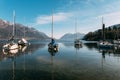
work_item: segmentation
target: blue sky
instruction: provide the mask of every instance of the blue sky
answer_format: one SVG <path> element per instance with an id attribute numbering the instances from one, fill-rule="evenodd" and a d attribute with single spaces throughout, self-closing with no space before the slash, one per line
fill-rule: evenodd
<path id="1" fill-rule="evenodd" d="M 45 33 L 49 36 L 51 36 L 51 21 L 52 11 L 54 11 L 54 36 L 55 38 L 59 38 L 66 33 L 74 33 L 75 31 L 75 19 L 77 19 L 77 31 L 81 33 L 87 33 L 90 31 L 94 31 L 101 28 L 101 18 L 103 15 L 104 19 L 104 23 L 108 26 L 120 23 L 120 0 L 0 0 L 0 18 L 12 22 L 12 11 L 15 10 L 16 12 L 16 23 L 20 23 L 26 25 L 30 26 L 28 27 L 33 27 L 40 31 Z M 25 17 L 25 21 L 24 19 Z"/>

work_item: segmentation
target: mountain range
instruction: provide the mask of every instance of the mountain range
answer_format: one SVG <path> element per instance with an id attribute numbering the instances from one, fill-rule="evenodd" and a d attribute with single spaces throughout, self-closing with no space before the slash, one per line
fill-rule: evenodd
<path id="1" fill-rule="evenodd" d="M 59 40 L 61 40 L 72 41 L 76 38 L 76 34 L 78 39 L 82 39 L 83 38 L 85 34 L 81 33 L 77 33 L 71 34 L 73 33 L 66 33 L 68 34 L 64 34 Z"/>
<path id="2" fill-rule="evenodd" d="M 23 24 L 16 23 L 15 26 L 15 38 L 20 38 L 24 36 L 24 34 L 26 38 L 29 39 L 49 39 L 49 37 L 44 33 L 37 30 L 33 28 L 29 28 L 28 26 L 21 25 Z M 0 39 L 8 39 L 12 36 L 13 24 L 8 21 L 7 21 L 0 19 Z"/>

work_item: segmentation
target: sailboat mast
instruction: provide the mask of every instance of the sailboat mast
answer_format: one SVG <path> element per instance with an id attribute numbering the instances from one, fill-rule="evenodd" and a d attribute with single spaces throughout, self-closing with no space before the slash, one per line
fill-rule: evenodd
<path id="1" fill-rule="evenodd" d="M 51 32 L 51 37 L 53 40 L 53 11 L 52 13 L 52 26 L 51 30 L 52 34 Z"/>
<path id="2" fill-rule="evenodd" d="M 75 18 L 75 39 L 77 39 L 77 20 Z"/>
<path id="3" fill-rule="evenodd" d="M 102 19 L 102 31 L 103 41 L 105 41 L 105 24 L 103 22 L 103 16 Z"/>
<path id="4" fill-rule="evenodd" d="M 77 18 L 75 22 L 76 32 L 76 40 L 77 38 Z"/>
<path id="5" fill-rule="evenodd" d="M 13 11 L 13 32 L 12 37 L 16 36 L 15 35 L 15 11 Z"/>
<path id="6" fill-rule="evenodd" d="M 24 27 L 24 39 L 25 37 L 25 25 Z M 24 23 L 25 21 L 25 16 L 24 18 Z"/>

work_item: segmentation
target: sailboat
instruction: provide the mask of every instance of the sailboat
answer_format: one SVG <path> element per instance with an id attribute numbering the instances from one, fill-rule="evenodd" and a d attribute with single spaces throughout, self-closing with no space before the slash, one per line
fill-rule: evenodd
<path id="1" fill-rule="evenodd" d="M 48 45 L 48 50 L 54 52 L 58 52 L 58 44 L 56 43 L 54 38 L 53 37 L 53 12 L 52 15 L 52 22 L 51 35 L 51 41 Z"/>
<path id="2" fill-rule="evenodd" d="M 75 21 L 75 37 L 74 44 L 75 48 L 79 48 L 82 47 L 82 42 L 81 42 L 79 38 L 78 40 L 77 31 L 77 21 Z"/>
<path id="3" fill-rule="evenodd" d="M 24 29 L 24 37 L 22 38 L 18 41 L 18 45 L 22 46 L 26 46 L 30 44 L 28 42 L 25 38 L 25 26 Z"/>
<path id="4" fill-rule="evenodd" d="M 102 28 L 102 34 L 103 40 L 99 42 L 98 43 L 99 49 L 112 49 L 113 48 L 113 44 L 112 44 L 109 42 L 105 40 L 105 24 L 103 22 L 103 16 L 102 18 L 102 26 L 103 30 Z"/>
<path id="5" fill-rule="evenodd" d="M 18 45 L 25 46 L 29 45 L 28 44 L 28 41 L 24 38 L 22 38 L 18 41 Z"/>
<path id="6" fill-rule="evenodd" d="M 120 42 L 119 35 L 119 31 L 117 27 L 116 38 L 118 39 L 114 40 L 113 41 L 115 50 L 116 49 L 120 49 Z"/>
<path id="7" fill-rule="evenodd" d="M 17 43 L 16 44 L 14 39 L 15 33 L 15 11 L 13 11 L 13 29 L 12 36 L 4 46 L 3 44 L 3 50 L 4 52 L 7 51 L 18 49 L 19 47 Z"/>

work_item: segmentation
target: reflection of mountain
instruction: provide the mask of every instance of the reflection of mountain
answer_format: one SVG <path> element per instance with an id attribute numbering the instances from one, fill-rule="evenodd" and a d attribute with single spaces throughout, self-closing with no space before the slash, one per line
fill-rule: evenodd
<path id="1" fill-rule="evenodd" d="M 74 43 L 68 42 L 62 42 L 63 45 L 67 47 L 73 47 L 74 45 Z"/>
<path id="2" fill-rule="evenodd" d="M 89 49 L 98 49 L 97 44 L 98 43 L 84 43 L 85 46 Z"/>
<path id="3" fill-rule="evenodd" d="M 31 44 L 31 45 L 27 47 L 26 52 L 27 53 L 32 53 L 40 48 L 44 48 L 45 46 L 45 44 Z"/>

